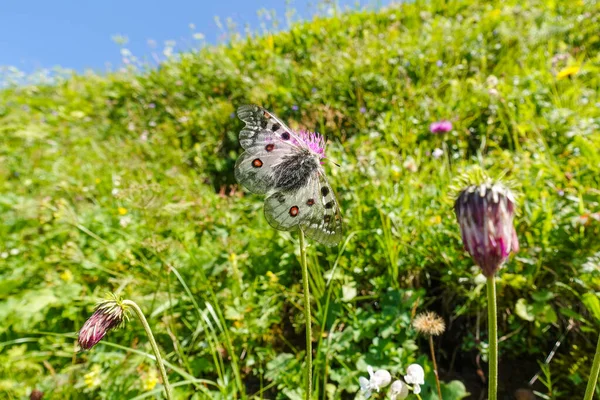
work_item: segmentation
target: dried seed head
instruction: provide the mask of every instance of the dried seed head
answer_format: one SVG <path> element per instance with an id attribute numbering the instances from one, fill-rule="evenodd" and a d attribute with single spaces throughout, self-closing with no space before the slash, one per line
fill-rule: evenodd
<path id="1" fill-rule="evenodd" d="M 437 336 L 442 334 L 445 330 L 445 324 L 443 319 L 434 312 L 428 312 L 417 315 L 413 322 L 413 326 L 419 333 L 431 336 Z"/>

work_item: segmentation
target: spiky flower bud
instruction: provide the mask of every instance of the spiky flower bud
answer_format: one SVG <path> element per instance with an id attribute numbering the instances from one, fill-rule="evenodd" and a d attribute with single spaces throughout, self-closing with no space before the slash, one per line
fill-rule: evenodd
<path id="1" fill-rule="evenodd" d="M 515 201 L 511 190 L 499 183 L 486 182 L 478 185 L 471 185 L 461 191 L 455 203 L 454 208 L 461 230 L 464 247 L 473 258 L 476 264 L 481 268 L 484 275 L 489 277 L 495 274 L 507 259 L 510 253 L 518 251 L 519 245 L 513 224 Z"/>
<path id="2" fill-rule="evenodd" d="M 94 313 L 85 323 L 79 332 L 78 341 L 81 348 L 85 350 L 89 350 L 94 346 L 110 331 L 120 326 L 127 317 L 126 308 L 122 305 L 120 300 L 115 297 L 101 302 L 97 305 Z"/>

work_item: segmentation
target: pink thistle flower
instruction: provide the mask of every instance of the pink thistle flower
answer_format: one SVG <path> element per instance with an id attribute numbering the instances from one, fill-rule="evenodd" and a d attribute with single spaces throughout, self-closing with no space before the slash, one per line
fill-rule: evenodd
<path id="1" fill-rule="evenodd" d="M 122 325 L 126 316 L 126 309 L 122 306 L 120 301 L 115 298 L 110 300 L 103 301 L 97 305 L 94 313 L 85 323 L 79 332 L 78 341 L 81 348 L 85 350 L 89 350 L 94 346 L 110 331 Z"/>
<path id="2" fill-rule="evenodd" d="M 517 252 L 519 248 L 518 240 L 513 224 L 515 200 L 511 191 L 499 183 L 484 183 L 479 185 L 472 185 L 461 191 L 455 203 L 454 208 L 461 230 L 463 243 L 466 250 L 471 256 L 487 278 L 494 275 L 502 266 L 507 259 L 511 252 Z"/>
<path id="3" fill-rule="evenodd" d="M 435 122 L 431 124 L 429 128 L 431 133 L 439 134 L 440 133 L 446 133 L 452 130 L 453 127 L 451 122 L 446 120 L 440 120 L 442 121 Z"/>
<path id="4" fill-rule="evenodd" d="M 301 130 L 296 133 L 301 142 L 299 145 L 303 145 L 318 156 L 321 159 L 325 158 L 325 149 L 326 145 L 325 141 L 322 136 L 318 133 Z"/>

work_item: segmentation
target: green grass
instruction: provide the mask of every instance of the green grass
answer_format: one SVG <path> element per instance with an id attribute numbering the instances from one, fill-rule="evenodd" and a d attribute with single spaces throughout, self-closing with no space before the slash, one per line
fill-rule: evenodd
<path id="1" fill-rule="evenodd" d="M 497 276 L 501 398 L 526 385 L 571 322 L 575 323 L 542 376 L 548 387 L 537 382 L 534 389 L 553 398 L 582 398 L 592 361 L 600 320 L 600 82 L 600 7 L 593 1 L 511 1 L 500 6 L 467 0 L 454 2 L 435 1 L 401 5 L 377 12 L 359 11 L 292 25 L 287 31 L 248 38 L 232 35 L 229 43 L 173 56 L 152 70 L 139 67 L 103 76 L 88 74 L 59 79 L 53 85 L 15 85 L 0 91 L 0 336 L 0 394 L 7 399 L 26 398 L 34 387 L 47 393 L 45 398 L 160 398 L 161 386 L 153 387 L 157 371 L 140 325 L 135 323 L 110 334 L 90 352 L 74 352 L 75 334 L 107 291 L 136 301 L 144 310 L 168 364 L 167 369 L 177 398 L 301 398 L 304 320 L 297 235 L 273 231 L 262 216 L 262 197 L 247 194 L 234 183 L 233 167 L 240 150 L 236 137 L 243 124 L 231 115 L 240 104 L 261 103 L 293 127 L 316 129 L 329 139 L 328 156 L 341 166 L 325 165 L 342 207 L 346 238 L 338 248 L 328 249 L 312 243 L 308 249 L 312 301 L 315 399 L 352 398 L 368 365 L 387 369 L 399 377 L 410 363 L 419 362 L 427 371 L 422 399 L 433 398 L 436 391 L 426 338 L 418 337 L 409 324 L 414 311 L 434 310 L 444 317 L 449 329 L 435 344 L 446 398 L 459 398 L 462 381 L 477 398 L 484 385 L 477 376 L 477 360 L 486 372 L 485 288 L 462 245 L 448 192 L 453 179 L 474 164 L 519 182 L 522 195 L 516 225 L 522 249 Z M 453 121 L 454 130 L 445 136 L 429 134 L 428 124 L 443 118 Z M 446 151 L 440 159 L 431 156 L 436 147 Z M 564 77 L 565 68 L 575 66 L 577 73 Z"/>

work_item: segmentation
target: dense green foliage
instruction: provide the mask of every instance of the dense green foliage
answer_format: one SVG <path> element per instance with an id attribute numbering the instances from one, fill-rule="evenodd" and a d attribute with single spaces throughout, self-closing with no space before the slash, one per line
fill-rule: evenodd
<path id="1" fill-rule="evenodd" d="M 409 325 L 415 312 L 434 310 L 444 317 L 449 329 L 436 341 L 442 380 L 462 382 L 476 397 L 485 386 L 477 374 L 478 365 L 486 372 L 485 286 L 462 246 L 448 191 L 454 178 L 474 164 L 518 182 L 521 194 L 516 226 L 522 249 L 498 275 L 501 394 L 526 386 L 558 339 L 566 333 L 559 350 L 533 387 L 555 399 L 583 393 L 600 325 L 600 52 L 600 8 L 595 1 L 510 1 L 496 6 L 468 0 L 442 5 L 437 1 L 397 6 L 377 12 L 353 12 L 291 26 L 288 31 L 249 38 L 233 37 L 227 45 L 210 46 L 166 59 L 158 68 L 69 77 L 50 85 L 14 86 L 0 92 L 0 345 L 0 397 L 24 398 L 36 387 L 52 399 L 161 397 L 156 370 L 140 325 L 135 319 L 88 352 L 75 352 L 75 334 L 107 291 L 134 300 L 143 307 L 169 364 L 168 370 L 178 398 L 234 398 L 247 396 L 300 399 L 304 337 L 297 235 L 271 230 L 261 212 L 263 198 L 245 194 L 233 180 L 233 166 L 240 151 L 236 136 L 243 124 L 232 114 L 240 104 L 259 103 L 293 126 L 317 130 L 329 138 L 328 156 L 336 162 L 325 164 L 343 209 L 346 239 L 339 248 L 309 247 L 315 351 L 315 386 L 320 398 L 352 398 L 368 365 L 383 367 L 400 376 L 411 362 L 423 364 L 427 375 L 422 398 L 434 398 L 435 388 L 427 344 Z M 430 134 L 429 123 L 442 119 L 450 119 L 455 128 L 447 135 Z M 461 383 L 445 384 L 447 398 L 460 398 Z"/>

